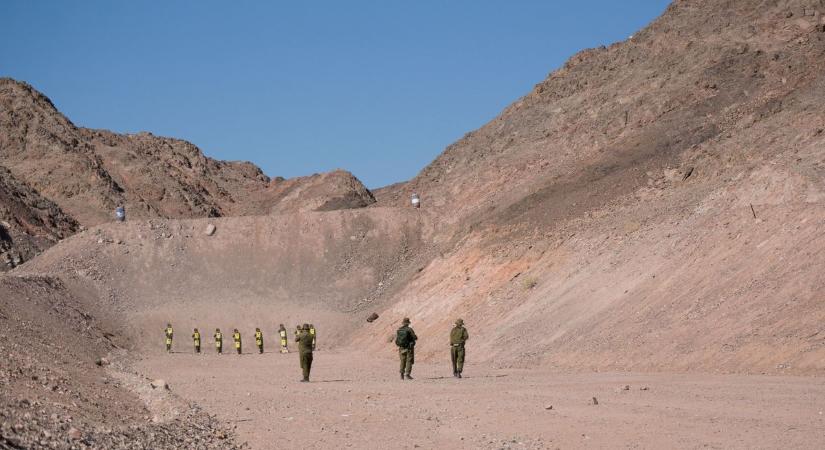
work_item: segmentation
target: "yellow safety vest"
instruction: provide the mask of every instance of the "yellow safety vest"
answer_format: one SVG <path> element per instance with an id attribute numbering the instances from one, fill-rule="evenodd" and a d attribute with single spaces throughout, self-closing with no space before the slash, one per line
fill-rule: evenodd
<path id="1" fill-rule="evenodd" d="M 286 330 L 280 330 L 279 333 L 281 340 L 281 344 L 282 346 L 286 346 L 287 342 L 287 334 Z"/>
<path id="2" fill-rule="evenodd" d="M 196 346 L 200 346 L 200 344 L 201 338 L 200 333 L 194 333 L 193 335 L 194 343 Z"/>
<path id="3" fill-rule="evenodd" d="M 165 330 L 166 338 L 166 343 L 168 344 L 172 344 L 173 330 L 172 328 L 168 328 Z"/>
<path id="4" fill-rule="evenodd" d="M 256 332 L 255 335 L 256 343 L 258 346 L 262 345 L 262 332 Z"/>
<path id="5" fill-rule="evenodd" d="M 241 335 L 238 333 L 233 333 L 233 337 L 235 346 L 235 348 L 240 348 L 241 344 Z"/>
<path id="6" fill-rule="evenodd" d="M 216 347 L 220 347 L 222 343 L 222 334 L 220 333 L 216 333 L 214 336 L 216 343 Z"/>

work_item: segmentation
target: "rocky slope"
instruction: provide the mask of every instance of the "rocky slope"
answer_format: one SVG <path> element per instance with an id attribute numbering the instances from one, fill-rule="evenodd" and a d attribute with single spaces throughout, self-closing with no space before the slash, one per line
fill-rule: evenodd
<path id="1" fill-rule="evenodd" d="M 8 170 L 0 165 L 0 262 L 1 270 L 10 269 L 28 260 L 61 239 L 77 231 L 78 225 L 76 221 L 65 213 L 55 204 L 41 196 L 35 191 L 15 178 Z"/>

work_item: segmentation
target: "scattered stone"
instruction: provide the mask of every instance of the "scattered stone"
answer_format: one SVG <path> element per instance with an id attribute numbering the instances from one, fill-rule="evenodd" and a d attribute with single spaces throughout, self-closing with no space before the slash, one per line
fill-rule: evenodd
<path id="1" fill-rule="evenodd" d="M 96 359 L 95 364 L 98 366 L 107 366 L 111 363 L 110 362 L 107 358 L 103 357 L 100 357 Z"/>
<path id="2" fill-rule="evenodd" d="M 72 427 L 68 430 L 67 435 L 70 440 L 81 440 L 83 436 L 82 435 L 81 431 L 76 428 Z"/>
<path id="3" fill-rule="evenodd" d="M 379 317 L 380 316 L 376 313 L 374 312 L 368 316 L 366 320 L 367 322 L 371 323 L 378 319 Z"/>
<path id="4" fill-rule="evenodd" d="M 553 405 L 547 405 L 546 407 L 545 405 L 545 410 L 553 410 Z"/>
<path id="5" fill-rule="evenodd" d="M 649 387 L 645 386 L 640 387 L 640 390 L 643 391 L 648 391 L 649 389 Z"/>
<path id="6" fill-rule="evenodd" d="M 631 390 L 630 389 L 630 386 L 629 385 L 625 385 L 622 389 L 622 390 L 627 391 Z"/>
<path id="7" fill-rule="evenodd" d="M 161 379 L 153 380 L 150 384 L 153 389 L 162 389 L 169 390 L 169 386 L 166 381 Z"/>
<path id="8" fill-rule="evenodd" d="M 216 225 L 209 223 L 206 228 L 205 233 L 208 236 L 212 236 L 214 235 L 216 231 Z"/>
<path id="9" fill-rule="evenodd" d="M 596 397 L 592 397 L 592 405 L 599 405 L 599 403 Z"/>

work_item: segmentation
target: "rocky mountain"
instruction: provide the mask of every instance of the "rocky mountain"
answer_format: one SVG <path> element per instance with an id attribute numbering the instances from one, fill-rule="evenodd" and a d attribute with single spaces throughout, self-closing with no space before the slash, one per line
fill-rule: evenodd
<path id="1" fill-rule="evenodd" d="M 54 225 L 62 231 L 59 237 L 71 232 L 77 224 L 92 226 L 111 220 L 114 208 L 123 205 L 130 219 L 214 217 L 232 215 L 256 215 L 281 212 L 362 207 L 374 202 L 372 195 L 360 181 L 350 174 L 342 171 L 290 180 L 271 179 L 252 163 L 220 161 L 207 157 L 193 144 L 183 140 L 155 136 L 149 133 L 123 134 L 78 127 L 56 109 L 49 99 L 29 85 L 4 77 L 0 82 L 0 164 L 9 170 L 4 179 L 14 178 L 26 184 L 30 196 L 41 196 L 66 212 L 51 217 L 58 222 L 70 216 L 77 220 Z M 32 251 L 20 248 L 19 255 L 29 255 Z M 37 240 L 40 234 L 33 234 L 24 239 Z M 8 205 L 9 210 L 20 210 L 13 205 Z M 26 221 L 22 216 L 11 222 Z M 9 250 L 15 244 L 6 243 Z"/>

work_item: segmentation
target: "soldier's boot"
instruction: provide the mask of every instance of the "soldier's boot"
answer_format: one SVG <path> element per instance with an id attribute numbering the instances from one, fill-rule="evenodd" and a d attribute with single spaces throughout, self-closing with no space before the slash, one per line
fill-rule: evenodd
<path id="1" fill-rule="evenodd" d="M 415 379 L 409 374 L 406 374 L 405 376 L 407 380 L 411 380 Z"/>
<path id="2" fill-rule="evenodd" d="M 405 376 L 403 372 L 400 373 L 401 380 L 404 380 L 405 378 Z"/>
<path id="3" fill-rule="evenodd" d="M 461 378 L 462 378 L 461 372 L 457 372 L 456 375 L 456 377 L 460 379 Z"/>

